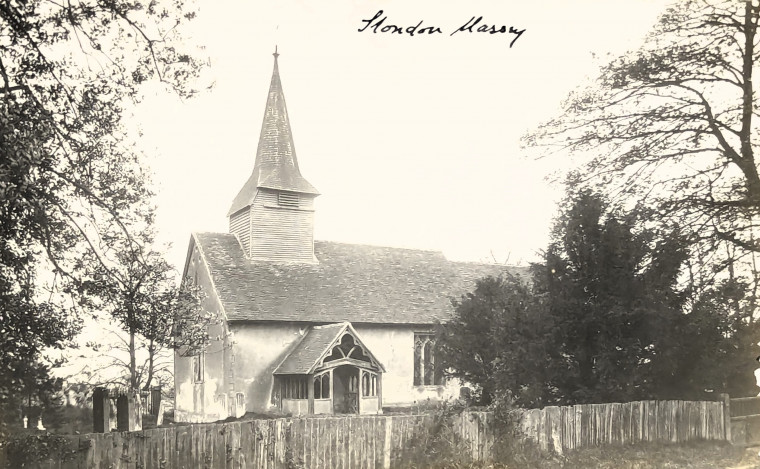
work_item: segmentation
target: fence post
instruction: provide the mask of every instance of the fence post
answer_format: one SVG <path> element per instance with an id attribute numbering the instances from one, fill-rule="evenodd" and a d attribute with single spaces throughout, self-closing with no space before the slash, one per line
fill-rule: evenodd
<path id="1" fill-rule="evenodd" d="M 722 401 L 723 407 L 724 429 L 724 436 L 726 441 L 732 444 L 731 426 L 731 422 L 730 401 L 729 394 L 725 393 L 718 394 Z"/>

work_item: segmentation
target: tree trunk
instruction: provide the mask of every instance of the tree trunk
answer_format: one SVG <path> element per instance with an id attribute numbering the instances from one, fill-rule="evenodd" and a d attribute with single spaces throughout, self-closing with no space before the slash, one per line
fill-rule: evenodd
<path id="1" fill-rule="evenodd" d="M 136 363 L 136 357 L 135 334 L 135 329 L 130 320 L 129 333 L 129 349 L 130 361 L 129 368 L 130 374 L 130 385 L 131 389 L 138 389 L 139 385 L 137 374 Z"/>
<path id="2" fill-rule="evenodd" d="M 760 208 L 760 180 L 754 160 L 751 138 L 752 130 L 752 119 L 754 104 L 752 76 L 753 69 L 754 41 L 757 26 L 755 22 L 757 18 L 757 12 L 750 1 L 746 1 L 745 5 L 744 26 L 744 36 L 745 40 L 742 69 L 742 87 L 743 91 L 742 104 L 742 123 L 740 132 L 741 148 L 741 162 L 740 167 L 746 178 L 747 184 L 748 198 L 754 208 Z"/>
<path id="3" fill-rule="evenodd" d="M 147 378 L 144 385 L 143 390 L 150 390 L 150 388 L 154 372 L 155 357 L 156 349 L 153 339 L 150 339 L 148 348 L 149 358 L 148 371 Z"/>

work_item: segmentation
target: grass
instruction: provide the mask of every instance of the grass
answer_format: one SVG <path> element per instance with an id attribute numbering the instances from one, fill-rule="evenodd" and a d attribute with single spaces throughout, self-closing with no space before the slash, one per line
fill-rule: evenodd
<path id="1" fill-rule="evenodd" d="M 517 457 L 511 463 L 473 463 L 469 464 L 442 462 L 425 465 L 416 465 L 416 469 L 594 469 L 727 469 L 743 469 L 760 468 L 760 459 L 757 448 L 744 449 L 723 443 L 705 442 L 694 442 L 684 444 L 674 445 L 655 443 L 639 444 L 631 446 L 612 446 L 588 448 L 573 451 L 563 456 L 533 456 Z"/>
<path id="2" fill-rule="evenodd" d="M 683 468 L 698 469 L 735 467 L 741 463 L 744 456 L 744 449 L 740 447 L 735 447 L 725 443 L 703 442 L 694 442 L 689 444 L 671 445 L 659 443 L 644 444 L 622 447 L 591 448 L 575 451 L 562 460 L 557 460 L 541 467 L 570 469 L 593 468 L 603 469 L 611 468 L 632 469 L 669 468 L 676 469 Z"/>

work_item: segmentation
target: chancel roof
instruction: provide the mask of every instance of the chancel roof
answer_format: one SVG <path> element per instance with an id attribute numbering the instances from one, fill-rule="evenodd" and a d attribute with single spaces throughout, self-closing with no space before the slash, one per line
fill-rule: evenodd
<path id="1" fill-rule="evenodd" d="M 389 324 L 430 324 L 448 319 L 453 312 L 450 299 L 473 290 L 477 279 L 490 275 L 496 276 L 508 272 L 527 278 L 527 267 L 510 267 L 501 265 L 457 262 L 448 261 L 441 252 L 316 241 L 313 248 L 319 264 L 281 263 L 246 259 L 237 237 L 224 233 L 195 233 L 192 238 L 209 270 L 216 291 L 229 321 L 290 321 L 322 324 L 343 322 Z"/>
<path id="2" fill-rule="evenodd" d="M 301 175 L 299 168 L 285 100 L 279 74 L 277 58 L 279 54 L 275 53 L 274 68 L 261 129 L 253 172 L 234 200 L 228 213 L 230 215 L 251 204 L 258 188 L 264 188 L 318 195 L 318 191 Z"/>

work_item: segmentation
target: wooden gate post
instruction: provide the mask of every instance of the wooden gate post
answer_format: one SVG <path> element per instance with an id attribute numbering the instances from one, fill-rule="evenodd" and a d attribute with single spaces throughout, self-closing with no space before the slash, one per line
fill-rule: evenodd
<path id="1" fill-rule="evenodd" d="M 111 409 L 109 393 L 107 389 L 102 387 L 96 387 L 93 391 L 93 432 L 98 433 L 105 433 L 110 431 L 109 423 L 110 419 Z"/>
<path id="2" fill-rule="evenodd" d="M 724 431 L 724 437 L 727 442 L 732 443 L 731 425 L 730 399 L 728 393 L 720 393 L 719 396 L 723 404 Z"/>

